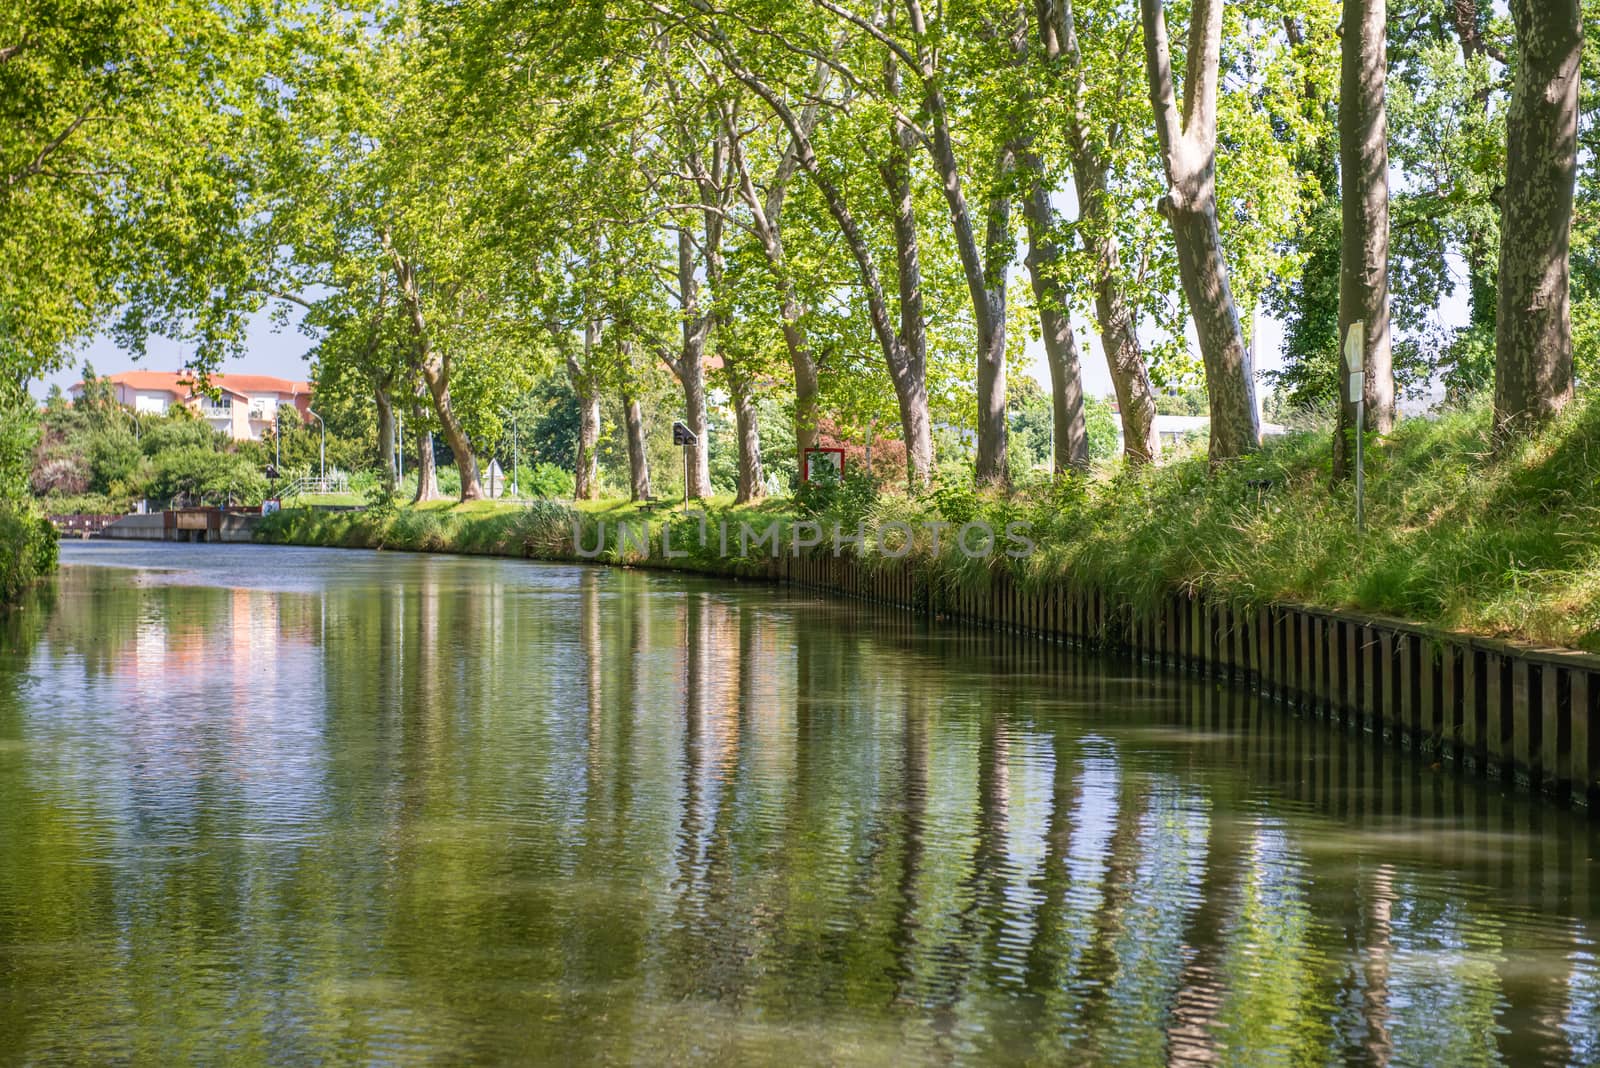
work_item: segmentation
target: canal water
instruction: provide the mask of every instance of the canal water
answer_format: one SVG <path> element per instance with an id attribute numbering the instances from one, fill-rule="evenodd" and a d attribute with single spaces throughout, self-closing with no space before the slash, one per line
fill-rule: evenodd
<path id="1" fill-rule="evenodd" d="M 1210 682 L 765 585 L 500 560 L 279 548 L 68 543 L 54 586 L 0 623 L 0 1063 L 542 1063 L 1593 1064 L 1600 1058 L 1600 842 L 1591 820 L 1510 794 Z"/>

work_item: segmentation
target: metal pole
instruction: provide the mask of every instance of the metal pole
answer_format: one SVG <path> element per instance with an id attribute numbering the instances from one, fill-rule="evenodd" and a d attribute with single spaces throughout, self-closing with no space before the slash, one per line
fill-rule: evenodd
<path id="1" fill-rule="evenodd" d="M 1343 365 L 1348 386 L 1347 400 L 1355 407 L 1354 429 L 1355 439 L 1355 520 L 1358 533 L 1364 529 L 1364 462 L 1362 433 L 1364 417 L 1365 351 L 1364 345 L 1365 321 L 1356 321 L 1349 326 L 1345 339 Z"/>
<path id="2" fill-rule="evenodd" d="M 513 413 L 513 480 L 512 493 L 513 499 L 520 500 L 519 468 L 518 423 L 517 416 Z"/>
<path id="3" fill-rule="evenodd" d="M 1357 396 L 1355 418 L 1355 481 L 1356 503 L 1356 525 L 1358 532 L 1364 531 L 1364 457 L 1363 434 L 1364 408 L 1364 389 L 1362 394 Z"/>
<path id="4" fill-rule="evenodd" d="M 394 444 L 396 488 L 403 480 L 403 425 L 402 416 L 396 411 L 395 420 L 395 440 Z"/>

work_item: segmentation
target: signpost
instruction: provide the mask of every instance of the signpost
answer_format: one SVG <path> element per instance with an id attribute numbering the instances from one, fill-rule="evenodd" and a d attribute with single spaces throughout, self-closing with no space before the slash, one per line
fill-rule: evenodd
<path id="1" fill-rule="evenodd" d="M 675 421 L 672 428 L 673 438 L 673 445 L 684 448 L 684 503 L 686 508 L 689 499 L 691 480 L 689 447 L 699 445 L 698 438 L 682 421 Z"/>
<path id="2" fill-rule="evenodd" d="M 1345 347 L 1345 365 L 1348 370 L 1348 398 L 1355 406 L 1354 431 L 1355 435 L 1355 515 L 1357 531 L 1364 531 L 1364 459 L 1363 438 L 1364 402 L 1364 322 L 1357 321 L 1349 327 Z"/>

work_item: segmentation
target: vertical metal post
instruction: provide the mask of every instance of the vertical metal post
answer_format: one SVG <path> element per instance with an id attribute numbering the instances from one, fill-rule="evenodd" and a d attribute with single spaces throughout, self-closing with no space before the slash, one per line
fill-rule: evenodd
<path id="1" fill-rule="evenodd" d="M 512 495 L 514 499 L 520 500 L 519 465 L 518 423 L 515 412 L 512 419 L 513 423 L 513 476 Z"/>
<path id="2" fill-rule="evenodd" d="M 1355 406 L 1354 434 L 1355 438 L 1356 527 L 1359 533 L 1364 529 L 1364 454 L 1363 441 L 1365 358 L 1365 321 L 1355 321 L 1348 329 L 1344 347 L 1344 363 L 1348 385 L 1348 401 Z"/>
<path id="3" fill-rule="evenodd" d="M 1364 455 L 1363 432 L 1364 410 L 1364 389 L 1357 395 L 1355 414 L 1355 465 L 1356 527 L 1358 532 L 1364 531 Z"/>

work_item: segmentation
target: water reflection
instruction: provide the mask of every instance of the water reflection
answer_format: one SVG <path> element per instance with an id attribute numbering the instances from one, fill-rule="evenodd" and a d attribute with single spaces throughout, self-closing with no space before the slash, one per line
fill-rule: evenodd
<path id="1" fill-rule="evenodd" d="M 1595 832 L 1586 820 L 1475 784 L 1222 688 L 1055 648 L 762 588 L 501 561 L 230 547 L 128 547 L 72 546 L 53 600 L 0 631 L 0 1051 L 9 1059 L 385 1060 L 1035 1061 L 1069 1063 L 1592 1063 L 1600 1059 Z"/>

